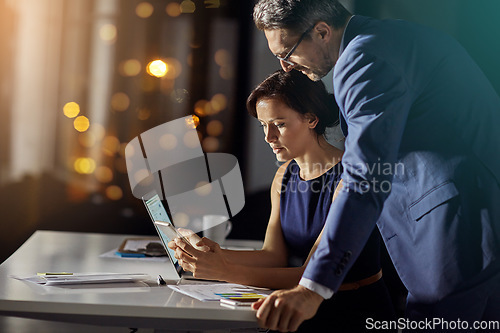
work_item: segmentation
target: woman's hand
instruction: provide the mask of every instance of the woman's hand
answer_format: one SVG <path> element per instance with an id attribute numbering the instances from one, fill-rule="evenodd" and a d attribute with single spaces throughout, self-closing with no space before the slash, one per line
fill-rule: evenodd
<path id="1" fill-rule="evenodd" d="M 209 249 L 205 251 L 199 250 L 190 244 L 188 244 L 179 238 L 176 238 L 173 243 L 175 244 L 175 257 L 179 260 L 179 264 L 187 271 L 191 271 L 196 278 L 222 280 L 226 280 L 229 266 L 224 258 L 220 245 L 204 237 L 194 245 L 198 248 Z M 171 241 L 168 246 L 173 249 L 170 245 Z"/>
<path id="2" fill-rule="evenodd" d="M 194 245 L 194 246 L 197 250 L 204 251 L 208 251 L 211 249 L 207 246 L 203 245 L 203 243 L 199 243 L 203 240 L 198 235 L 191 230 L 188 229 L 178 228 L 177 231 L 180 235 L 187 239 L 190 244 Z M 169 248 L 175 251 L 177 249 L 177 245 L 175 244 L 175 240 L 171 240 L 167 245 Z"/>

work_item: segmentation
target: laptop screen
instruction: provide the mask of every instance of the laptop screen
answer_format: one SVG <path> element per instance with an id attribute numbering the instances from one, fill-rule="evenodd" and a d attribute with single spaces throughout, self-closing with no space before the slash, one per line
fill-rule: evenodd
<path id="1" fill-rule="evenodd" d="M 147 209 L 153 221 L 160 221 L 165 222 L 172 223 L 162 202 L 158 194 L 154 194 L 151 196 L 143 198 Z M 175 251 L 171 250 L 167 245 L 171 239 L 159 228 L 155 227 L 159 235 L 160 236 L 165 247 L 168 251 L 171 259 L 177 268 L 177 260 L 174 255 L 175 255 Z"/>

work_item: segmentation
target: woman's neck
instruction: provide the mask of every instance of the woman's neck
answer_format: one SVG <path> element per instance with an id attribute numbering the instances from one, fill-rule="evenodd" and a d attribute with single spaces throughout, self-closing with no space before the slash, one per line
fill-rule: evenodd
<path id="1" fill-rule="evenodd" d="M 319 177 L 341 161 L 343 153 L 344 152 L 328 143 L 324 137 L 320 136 L 316 142 L 317 144 L 311 146 L 304 155 L 294 158 L 300 169 L 300 177 L 304 180 L 310 180 Z"/>

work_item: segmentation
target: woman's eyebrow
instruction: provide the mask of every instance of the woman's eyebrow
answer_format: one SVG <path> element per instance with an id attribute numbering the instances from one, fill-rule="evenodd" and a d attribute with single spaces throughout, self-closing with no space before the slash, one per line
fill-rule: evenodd
<path id="1" fill-rule="evenodd" d="M 267 121 L 266 121 L 259 119 L 257 119 L 261 122 L 272 122 L 278 120 L 284 120 L 287 118 L 283 118 L 279 117 L 278 118 L 274 118 Z"/>

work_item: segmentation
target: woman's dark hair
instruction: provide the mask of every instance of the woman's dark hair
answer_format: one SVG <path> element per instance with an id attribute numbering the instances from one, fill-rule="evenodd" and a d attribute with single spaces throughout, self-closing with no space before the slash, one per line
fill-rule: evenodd
<path id="1" fill-rule="evenodd" d="M 269 76 L 253 90 L 247 100 L 246 106 L 248 111 L 253 117 L 257 118 L 256 105 L 262 99 L 278 99 L 290 108 L 303 115 L 310 113 L 318 117 L 318 123 L 315 128 L 316 133 L 320 135 L 324 134 L 326 127 L 330 127 L 338 124 L 339 118 L 339 109 L 333 95 L 328 93 L 322 81 L 312 81 L 305 75 L 298 71 L 294 70 L 286 72 L 280 69 Z"/>

